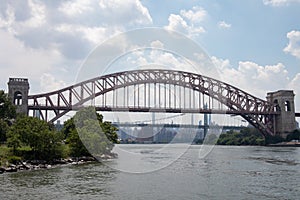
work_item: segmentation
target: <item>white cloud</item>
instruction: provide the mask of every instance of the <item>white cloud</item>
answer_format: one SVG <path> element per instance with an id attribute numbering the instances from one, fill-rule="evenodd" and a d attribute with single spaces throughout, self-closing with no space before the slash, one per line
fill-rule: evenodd
<path id="1" fill-rule="evenodd" d="M 11 34 L 15 34 L 15 32 L 12 27 L 13 24 L 15 20 L 15 16 L 13 7 L 9 5 L 8 5 L 6 10 L 5 13 L 5 15 L 3 12 L 2 16 L 4 14 L 5 16 L 6 17 L 2 17 L 0 14 L 0 28 L 6 28 L 8 32 L 13 33 Z"/>
<path id="2" fill-rule="evenodd" d="M 80 56 L 82 60 L 93 47 L 109 37 L 125 30 L 125 27 L 129 27 L 141 25 L 148 25 L 152 23 L 152 19 L 147 8 L 143 6 L 139 0 L 130 0 L 126 1 L 110 0 L 100 1 L 96 0 L 56 1 L 52 3 L 45 1 L 30 0 L 26 1 L 22 1 L 22 5 L 17 4 L 12 0 L 8 0 L 7 4 L 4 3 L 3 7 L 0 11 L 0 27 L 11 33 L 21 40 L 25 42 L 27 46 L 34 48 L 43 48 L 47 49 L 51 47 L 56 46 L 66 57 L 78 59 Z M 81 48 L 73 48 L 77 46 Z"/>
<path id="3" fill-rule="evenodd" d="M 43 50 L 45 49 L 34 49 L 27 46 L 21 41 L 17 39 L 8 33 L 0 29 L 0 38 L 6 38 L 1 43 L 0 66 L 0 80 L 6 80 L 10 77 L 28 77 L 33 83 L 38 83 L 40 78 L 42 74 L 47 72 L 50 70 L 58 70 L 64 67 L 64 59 L 60 52 L 53 49 Z M 34 90 L 37 88 L 34 85 L 32 88 Z M 7 87 L 4 85 L 3 85 L 2 89 Z M 5 83 L 1 82 L 0 85 Z"/>
<path id="4" fill-rule="evenodd" d="M 267 92 L 276 91 L 282 89 L 288 89 L 289 87 L 290 79 L 288 75 L 286 68 L 282 63 L 278 63 L 274 65 L 270 65 L 262 66 L 250 61 L 244 61 L 239 63 L 237 68 L 232 66 L 228 60 L 219 59 L 215 57 L 212 57 L 212 60 L 219 70 L 222 80 L 247 92 L 263 99 L 265 99 Z"/>
<path id="5" fill-rule="evenodd" d="M 229 24 L 224 21 L 220 21 L 219 23 L 218 21 L 218 27 L 221 29 L 230 29 L 231 28 L 231 24 Z"/>
<path id="6" fill-rule="evenodd" d="M 63 2 L 59 8 L 60 11 L 70 17 L 74 18 L 83 17 L 83 16 L 87 17 L 92 14 L 95 18 L 94 17 L 94 21 L 103 21 L 107 25 L 114 25 L 119 24 L 117 25 L 129 24 L 133 25 L 134 24 L 152 24 L 152 19 L 147 8 L 143 6 L 139 0 L 129 0 L 125 1 L 115 0 L 98 0 L 100 1 L 92 0 L 77 0 L 75 1 L 71 1 Z M 90 17 L 88 20 L 92 20 Z"/>
<path id="7" fill-rule="evenodd" d="M 263 2 L 265 5 L 269 5 L 277 7 L 280 6 L 286 6 L 291 4 L 292 3 L 300 3 L 300 0 L 263 0 Z"/>
<path id="8" fill-rule="evenodd" d="M 126 66 L 126 70 L 141 69 L 147 68 L 147 69 L 151 68 L 166 69 L 179 70 L 195 72 L 191 64 L 187 59 L 175 54 L 175 53 L 167 51 L 163 49 L 164 45 L 161 41 L 157 40 L 151 42 L 151 48 L 142 49 L 138 48 L 135 50 L 131 51 L 123 56 L 119 57 L 110 67 L 112 68 L 122 66 Z"/>
<path id="9" fill-rule="evenodd" d="M 165 26 L 166 29 L 171 30 L 177 31 L 192 37 L 198 36 L 200 34 L 205 32 L 205 30 L 200 24 L 205 18 L 207 15 L 207 13 L 203 8 L 199 7 L 194 7 L 190 10 L 186 11 L 187 10 L 182 10 L 180 11 L 180 15 L 174 14 L 170 14 L 168 21 L 169 22 L 167 26 Z"/>
<path id="10" fill-rule="evenodd" d="M 46 9 L 45 5 L 39 2 L 34 1 L 32 0 L 28 0 L 28 5 L 30 9 L 30 11 L 31 17 L 21 25 L 35 28 L 33 27 L 38 27 L 46 23 Z"/>
<path id="11" fill-rule="evenodd" d="M 207 15 L 206 9 L 205 11 L 202 7 L 194 6 L 191 10 L 185 11 L 187 10 L 182 10 L 180 11 L 180 15 L 185 18 L 191 22 L 195 24 L 199 23 L 203 21 Z"/>
<path id="12" fill-rule="evenodd" d="M 129 0 L 125 1 L 119 0 L 101 0 L 98 2 L 101 10 L 99 11 L 103 13 L 103 15 L 111 20 L 117 21 L 122 23 L 139 24 L 150 24 L 152 23 L 152 19 L 147 8 L 143 6 L 139 0 Z"/>
<path id="13" fill-rule="evenodd" d="M 82 61 L 95 46 L 110 37 L 128 28 L 137 27 L 143 25 L 148 25 L 152 23 L 152 19 L 147 8 L 143 6 L 139 0 L 130 0 L 126 1 L 108 0 L 103 1 L 99 0 L 51 1 L 43 1 L 33 0 L 21 1 L 7 0 L 1 3 L 0 12 L 0 35 L 1 41 L 0 52 L 0 74 L 1 80 L 5 80 L 10 76 L 27 76 L 34 84 L 33 88 L 37 88 L 37 84 L 43 87 L 40 83 L 42 77 L 47 77 L 43 74 L 52 74 L 57 79 L 67 79 L 67 82 L 74 81 L 77 69 Z M 65 76 L 67 72 L 69 76 Z M 7 86 L 3 85 L 4 89 Z"/>
<path id="14" fill-rule="evenodd" d="M 167 27 L 166 28 L 171 30 L 175 30 L 181 32 L 187 32 L 188 26 L 186 21 L 180 16 L 179 15 L 171 14 L 168 19 L 169 23 Z"/>
<path id="15" fill-rule="evenodd" d="M 296 106 L 295 104 L 296 110 L 298 113 L 300 110 L 300 73 L 296 74 L 295 76 L 290 82 L 288 86 L 290 89 L 294 90 L 296 101 Z"/>
<path id="16" fill-rule="evenodd" d="M 103 27 L 90 27 L 77 24 L 76 25 L 72 24 L 61 24 L 55 28 L 56 31 L 62 33 L 75 37 L 79 35 L 88 42 L 91 43 L 95 44 L 99 44 L 100 41 L 103 41 L 112 35 L 113 35 L 121 31 L 120 28 L 114 27 L 109 28 Z"/>
<path id="17" fill-rule="evenodd" d="M 288 86 L 291 89 L 295 91 L 293 92 L 297 95 L 295 96 L 297 101 L 296 102 L 296 111 L 299 112 L 300 110 L 300 73 L 299 73 L 297 74 L 296 74 L 294 78 L 291 81 Z"/>
<path id="18" fill-rule="evenodd" d="M 280 90 L 293 90 L 296 95 L 295 98 L 295 107 L 296 111 L 300 112 L 300 73 L 290 78 L 287 71 L 285 66 L 281 62 L 274 65 L 270 65 L 262 66 L 250 61 L 239 62 L 238 67 L 233 67 L 228 59 L 220 59 L 212 56 L 212 60 L 219 70 L 219 74 L 221 75 L 221 80 L 255 96 L 265 100 L 266 98 L 267 92 L 272 92 Z"/>
<path id="19" fill-rule="evenodd" d="M 17 7 L 13 7 L 12 5 L 8 4 L 5 13 L 0 13 L 0 28 L 4 28 L 14 35 L 20 35 L 25 32 L 24 29 L 33 29 L 39 27 L 40 27 L 46 23 L 46 8 L 44 4 L 40 2 L 32 0 L 28 0 L 26 6 L 27 7 L 22 8 L 21 6 Z M 21 12 L 22 14 L 23 15 L 28 17 L 25 17 L 21 20 L 16 19 L 16 14 L 20 14 Z"/>
<path id="20" fill-rule="evenodd" d="M 64 81 L 56 79 L 54 76 L 48 73 L 44 73 L 40 78 L 41 92 L 49 92 L 64 88 L 65 86 L 66 88 L 66 83 Z"/>
<path id="21" fill-rule="evenodd" d="M 190 68 L 189 64 L 190 65 L 184 58 L 177 56 L 170 52 L 156 50 L 152 50 L 150 53 L 149 58 L 148 57 L 150 63 L 156 63 L 165 66 L 170 69 L 179 70 L 189 69 Z"/>
<path id="22" fill-rule="evenodd" d="M 154 40 L 156 41 L 151 42 L 150 46 L 154 48 L 162 48 L 160 49 L 164 48 L 164 44 L 160 41 L 158 40 Z"/>
<path id="23" fill-rule="evenodd" d="M 71 17 L 74 16 L 82 14 L 85 12 L 89 12 L 94 10 L 94 8 L 91 0 L 77 0 L 75 1 L 67 1 L 61 4 L 61 6 L 57 9 L 59 10 L 67 15 Z"/>
<path id="24" fill-rule="evenodd" d="M 300 59 L 300 31 L 296 31 L 294 30 L 292 31 L 288 33 L 287 32 L 287 37 L 289 40 L 289 44 L 284 48 L 284 52 L 289 53 L 294 56 Z"/>

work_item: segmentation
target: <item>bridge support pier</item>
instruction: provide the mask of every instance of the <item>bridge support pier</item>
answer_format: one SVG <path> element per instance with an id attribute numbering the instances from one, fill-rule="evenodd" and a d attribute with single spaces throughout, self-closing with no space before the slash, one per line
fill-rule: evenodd
<path id="1" fill-rule="evenodd" d="M 290 133 L 294 131 L 296 128 L 295 110 L 294 97 L 295 95 L 292 90 L 279 90 L 281 91 L 271 92 L 267 94 L 267 100 L 271 103 L 275 105 L 275 110 L 280 112 L 280 114 L 279 115 L 275 115 L 274 124 L 275 134 L 280 136 L 284 138 Z"/>
<path id="2" fill-rule="evenodd" d="M 16 107 L 16 112 L 19 113 L 23 113 L 27 115 L 28 115 L 28 102 L 29 84 L 28 79 L 22 78 L 9 78 L 8 87 L 8 94 L 12 102 Z"/>

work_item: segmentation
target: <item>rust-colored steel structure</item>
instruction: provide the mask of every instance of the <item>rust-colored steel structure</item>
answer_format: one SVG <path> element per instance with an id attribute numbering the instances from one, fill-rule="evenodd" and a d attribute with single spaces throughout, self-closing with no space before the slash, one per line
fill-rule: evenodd
<path id="1" fill-rule="evenodd" d="M 94 101 L 98 98 L 101 99 L 101 103 L 95 103 L 96 110 L 100 111 L 149 112 L 190 113 L 234 114 L 241 116 L 260 131 L 264 135 L 275 135 L 274 124 L 274 115 L 280 114 L 274 110 L 274 105 L 265 100 L 256 97 L 248 93 L 228 84 L 212 78 L 189 72 L 169 70 L 145 69 L 141 70 L 126 71 L 105 75 L 75 84 L 69 87 L 49 93 L 33 95 L 28 96 L 28 109 L 34 115 L 38 115 L 44 120 L 53 122 L 69 112 L 73 110 L 77 110 L 84 106 L 87 102 Z M 213 108 L 213 101 L 217 101 L 220 105 L 224 105 L 227 109 Z M 108 99 L 107 93 L 111 94 Z M 108 101 L 112 102 L 109 105 Z"/>

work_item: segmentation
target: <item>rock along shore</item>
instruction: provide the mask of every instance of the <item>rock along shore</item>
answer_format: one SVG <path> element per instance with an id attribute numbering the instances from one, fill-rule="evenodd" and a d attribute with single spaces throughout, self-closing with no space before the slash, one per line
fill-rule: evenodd
<path id="1" fill-rule="evenodd" d="M 48 162 L 44 160 L 39 160 L 21 161 L 15 164 L 10 164 L 6 167 L 2 166 L 0 166 L 0 174 L 14 172 L 22 171 L 27 170 L 31 170 L 48 169 L 53 168 L 57 166 L 70 165 L 75 165 L 93 162 L 100 162 L 103 160 L 114 159 L 118 157 L 116 153 L 112 153 L 108 154 L 104 154 L 99 157 L 96 158 L 92 157 L 85 157 L 87 156 L 82 157 L 63 159 L 58 159 L 51 161 Z"/>

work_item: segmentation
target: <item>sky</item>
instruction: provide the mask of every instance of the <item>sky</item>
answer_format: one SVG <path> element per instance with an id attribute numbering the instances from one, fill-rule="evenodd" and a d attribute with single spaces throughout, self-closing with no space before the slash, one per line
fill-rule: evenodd
<path id="1" fill-rule="evenodd" d="M 88 56 L 100 45 L 107 40 L 128 31 L 152 27 L 175 31 L 195 42 L 202 48 L 213 62 L 219 73 L 219 78 L 224 81 L 256 96 L 265 99 L 267 92 L 288 89 L 295 90 L 296 110 L 300 113 L 300 0 L 201 0 L 164 0 L 78 0 L 70 1 L 60 0 L 52 1 L 25 0 L 21 1 L 9 0 L 1 0 L 0 8 L 0 88 L 7 91 L 7 82 L 9 77 L 27 77 L 30 82 L 30 94 L 34 94 L 56 90 L 74 83 Z M 150 54 L 176 65 L 177 60 L 160 52 L 159 54 Z M 164 47 L 164 41 L 151 41 L 151 46 Z M 134 58 L 140 62 L 145 55 L 136 53 Z M 118 71 L 128 70 L 124 64 Z M 126 44 L 119 41 L 118 45 L 122 46 Z"/>

